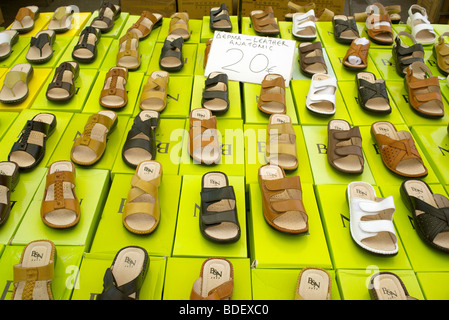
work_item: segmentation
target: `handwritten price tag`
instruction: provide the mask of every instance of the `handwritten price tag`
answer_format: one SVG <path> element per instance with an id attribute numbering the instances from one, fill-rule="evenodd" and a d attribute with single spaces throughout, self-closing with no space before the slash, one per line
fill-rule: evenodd
<path id="1" fill-rule="evenodd" d="M 205 70 L 205 76 L 207 76 L 212 72 L 222 72 L 227 74 L 230 80 L 260 84 L 267 74 L 279 74 L 283 76 L 286 81 L 287 88 L 292 77 L 293 62 L 296 46 L 296 42 L 292 40 L 238 34 L 215 31 Z"/>

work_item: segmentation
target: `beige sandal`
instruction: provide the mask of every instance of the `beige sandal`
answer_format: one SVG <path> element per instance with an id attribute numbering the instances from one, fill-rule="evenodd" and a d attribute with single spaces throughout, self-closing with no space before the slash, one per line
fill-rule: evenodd
<path id="1" fill-rule="evenodd" d="M 194 282 L 190 297 L 190 300 L 228 300 L 232 299 L 233 289 L 234 284 L 233 279 L 233 268 L 232 264 L 229 260 L 222 258 L 209 258 L 202 263 L 200 277 Z"/>
<path id="2" fill-rule="evenodd" d="M 134 70 L 139 68 L 141 63 L 140 55 L 139 50 L 139 38 L 135 33 L 131 32 L 127 32 L 124 36 L 120 38 L 119 43 L 119 51 L 117 55 L 116 63 L 118 67 L 123 67 L 129 70 Z"/>
<path id="3" fill-rule="evenodd" d="M 139 104 L 141 110 L 152 110 L 160 112 L 164 110 L 167 104 L 166 97 L 167 99 L 167 88 L 169 81 L 169 73 L 165 71 L 156 71 L 152 72 L 143 88 Z"/>
<path id="4" fill-rule="evenodd" d="M 267 129 L 266 150 L 266 159 L 270 164 L 277 165 L 286 170 L 295 170 L 298 166 L 298 162 L 296 144 L 296 135 L 292 125 L 291 119 L 288 115 L 282 114 L 272 114 L 270 117 Z"/>
<path id="5" fill-rule="evenodd" d="M 125 106 L 128 101 L 128 97 L 126 87 L 127 80 L 128 74 L 128 69 L 121 67 L 113 67 L 107 72 L 104 84 L 100 97 L 100 105 L 106 108 L 115 109 L 121 108 Z"/>

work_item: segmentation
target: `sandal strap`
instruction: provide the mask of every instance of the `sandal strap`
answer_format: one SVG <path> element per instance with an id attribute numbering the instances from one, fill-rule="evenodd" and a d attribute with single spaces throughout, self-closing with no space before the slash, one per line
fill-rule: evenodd
<path id="1" fill-rule="evenodd" d="M 55 73 L 55 78 L 49 85 L 47 90 L 49 90 L 55 88 L 61 88 L 69 92 L 70 93 L 74 91 L 75 89 L 73 83 L 62 81 L 63 77 L 65 71 L 70 71 L 74 76 L 75 72 L 75 69 L 72 64 L 68 62 L 64 62 L 56 68 Z"/>
<path id="2" fill-rule="evenodd" d="M 94 52 L 96 48 L 96 46 L 92 44 L 88 43 L 89 35 L 93 33 L 96 37 L 98 42 L 99 35 L 96 28 L 92 27 L 93 26 L 89 26 L 85 28 L 84 28 L 79 37 L 83 40 L 74 47 L 74 52 L 78 49 L 86 49 L 92 52 Z"/>
<path id="3" fill-rule="evenodd" d="M 14 265 L 13 269 L 14 277 L 13 275 L 14 282 L 31 281 L 48 281 L 54 279 L 54 261 L 52 260 L 47 264 L 42 266 L 36 267 L 24 267 L 20 264 Z"/>
<path id="4" fill-rule="evenodd" d="M 429 240 L 433 241 L 438 234 L 449 231 L 449 207 L 437 208 L 420 199 L 410 195 L 414 204 L 414 209 L 425 212 L 422 214 L 416 215 L 416 219 L 419 225 L 419 227 L 423 229 L 425 235 Z"/>
<path id="5" fill-rule="evenodd" d="M 127 283 L 117 287 L 117 282 L 113 275 L 112 271 L 109 267 L 105 273 L 103 280 L 103 286 L 104 288 L 102 293 L 97 296 L 97 300 L 136 300 L 128 296 L 136 292 L 141 286 L 142 281 L 140 276 Z"/>
<path id="6" fill-rule="evenodd" d="M 360 86 L 359 89 L 361 96 L 363 104 L 366 104 L 370 99 L 382 97 L 381 98 L 389 99 L 388 96 L 386 89 L 385 81 L 377 81 L 373 83 L 364 79 L 359 79 Z"/>
<path id="7" fill-rule="evenodd" d="M 229 12 L 227 7 L 225 3 L 222 3 L 220 7 L 216 10 L 211 10 L 210 13 L 212 19 L 212 23 L 215 23 L 222 20 L 227 20 L 225 21 L 231 22 L 230 19 L 229 14 L 225 13 L 223 13 L 223 11 L 227 11 Z"/>
<path id="8" fill-rule="evenodd" d="M 167 57 L 175 57 L 181 60 L 182 54 L 183 39 L 180 37 L 172 41 L 166 40 L 162 48 L 161 55 L 161 59 Z"/>
<path id="9" fill-rule="evenodd" d="M 50 130 L 50 124 L 43 122 L 38 121 L 28 120 L 22 132 L 22 134 L 18 141 L 14 143 L 10 153 L 17 151 L 24 151 L 31 155 L 35 160 L 38 157 L 44 147 L 44 146 L 36 145 L 28 142 L 29 135 L 32 131 L 36 131 L 44 134 L 44 141 Z M 45 145 L 45 140 L 43 144 Z"/>
<path id="10" fill-rule="evenodd" d="M 339 19 L 334 19 L 334 31 L 337 35 L 338 37 L 342 33 L 346 31 L 355 31 L 358 35 L 358 30 L 357 25 L 355 19 L 350 19 L 348 18 L 347 20 Z"/>
<path id="11" fill-rule="evenodd" d="M 391 168 L 395 169 L 400 161 L 408 159 L 418 159 L 422 164 L 422 160 L 411 136 L 407 139 L 397 140 L 392 139 L 384 135 L 380 134 L 375 134 L 377 140 L 379 145 L 380 152 L 384 160 Z M 394 157 L 389 157 L 388 154 L 391 153 L 398 154 Z"/>
<path id="12" fill-rule="evenodd" d="M 156 152 L 155 133 L 154 128 L 158 126 L 159 118 L 151 118 L 145 121 L 141 121 L 140 117 L 135 117 L 133 125 L 131 129 L 128 133 L 127 138 L 123 147 L 123 151 L 133 148 L 140 148 L 149 151 L 154 156 Z M 142 134 L 148 137 L 148 139 L 140 138 L 135 138 L 136 136 Z"/>
<path id="13" fill-rule="evenodd" d="M 45 32 L 41 32 L 37 37 L 32 37 L 30 41 L 30 45 L 31 47 L 35 47 L 39 49 L 42 56 L 42 50 L 44 46 L 51 43 L 51 38 L 49 34 Z"/>
<path id="14" fill-rule="evenodd" d="M 21 25 L 23 28 L 22 19 L 28 16 L 34 19 L 34 17 L 35 13 L 27 7 L 21 7 L 18 11 L 15 17 L 15 21 L 16 19 Z"/>

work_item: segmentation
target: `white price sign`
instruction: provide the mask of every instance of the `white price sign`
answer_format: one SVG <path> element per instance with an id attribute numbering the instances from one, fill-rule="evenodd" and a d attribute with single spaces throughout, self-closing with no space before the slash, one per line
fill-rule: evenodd
<path id="1" fill-rule="evenodd" d="M 263 37 L 215 31 L 205 70 L 205 77 L 214 72 L 219 72 L 226 73 L 230 80 L 260 84 L 267 74 L 279 74 L 283 76 L 286 81 L 287 88 L 292 77 L 293 62 L 296 45 L 296 41 L 277 38 Z"/>

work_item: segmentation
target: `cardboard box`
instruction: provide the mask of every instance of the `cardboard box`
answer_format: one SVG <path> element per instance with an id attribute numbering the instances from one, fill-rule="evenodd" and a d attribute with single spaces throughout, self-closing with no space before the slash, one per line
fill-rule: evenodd
<path id="1" fill-rule="evenodd" d="M 425 8 L 427 12 L 428 18 L 431 23 L 439 23 L 438 18 L 441 12 L 440 10 L 443 4 L 444 7 L 443 1 L 444 3 L 447 1 L 439 0 L 417 0 L 417 4 Z"/>
<path id="2" fill-rule="evenodd" d="M 237 12 L 238 4 L 235 8 L 232 0 L 177 0 L 178 6 L 178 12 L 188 12 L 190 19 L 201 19 L 205 16 L 210 16 L 210 8 L 219 8 L 222 3 L 225 3 L 229 11 L 230 15 L 239 13 Z"/>
<path id="3" fill-rule="evenodd" d="M 146 10 L 152 12 L 161 14 L 165 17 L 169 17 L 171 15 L 176 12 L 177 8 L 176 4 L 176 0 L 153 0 L 149 1 L 147 0 L 122 0 L 121 5 L 122 11 L 127 12 L 133 15 L 140 15 L 142 11 Z"/>

